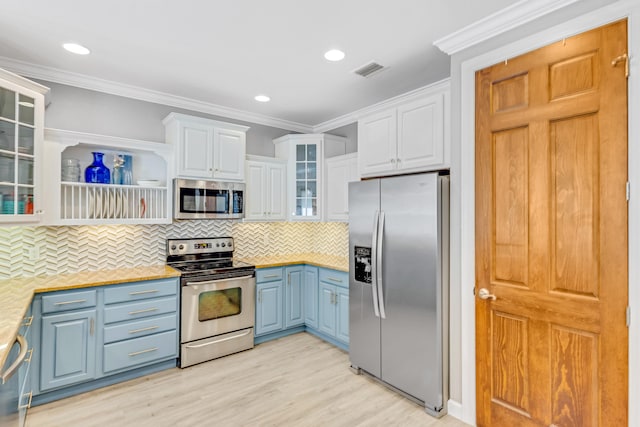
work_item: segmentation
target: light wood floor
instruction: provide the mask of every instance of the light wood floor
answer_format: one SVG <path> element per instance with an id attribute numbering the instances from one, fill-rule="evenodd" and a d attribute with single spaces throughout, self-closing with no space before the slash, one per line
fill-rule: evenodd
<path id="1" fill-rule="evenodd" d="M 348 354 L 306 333 L 301 333 L 259 345 L 254 349 L 184 369 L 173 369 L 30 409 L 27 419 L 27 427 L 78 426 L 222 426 L 397 426 L 458 427 L 467 425 L 454 418 L 446 416 L 438 420 L 427 415 L 422 407 L 394 393 L 367 377 L 355 375 L 349 369 Z"/>

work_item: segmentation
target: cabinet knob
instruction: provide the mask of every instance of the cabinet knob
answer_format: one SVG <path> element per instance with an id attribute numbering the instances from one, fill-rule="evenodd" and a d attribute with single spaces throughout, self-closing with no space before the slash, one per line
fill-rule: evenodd
<path id="1" fill-rule="evenodd" d="M 396 160 L 397 159 L 393 158 L 389 160 L 391 161 L 390 162 L 393 164 L 395 164 Z"/>

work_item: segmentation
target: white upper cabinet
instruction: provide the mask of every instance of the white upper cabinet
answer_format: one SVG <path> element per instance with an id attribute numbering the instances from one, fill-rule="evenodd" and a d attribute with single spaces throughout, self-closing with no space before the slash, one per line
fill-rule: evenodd
<path id="1" fill-rule="evenodd" d="M 255 156 L 247 156 L 246 169 L 246 187 L 245 210 L 245 220 L 281 221 L 286 219 L 286 160 Z"/>
<path id="2" fill-rule="evenodd" d="M 326 179 L 325 192 L 325 215 L 324 219 L 327 221 L 348 221 L 348 183 L 360 180 L 359 179 L 357 167 L 358 165 L 358 152 L 326 159 L 325 164 L 325 175 Z"/>
<path id="3" fill-rule="evenodd" d="M 44 117 L 44 96 L 49 89 L 0 68 L 0 223 L 14 223 L 37 222 L 41 220 L 43 212 L 42 199 L 41 171 Z"/>
<path id="4" fill-rule="evenodd" d="M 361 118 L 358 123 L 359 174 L 363 177 L 368 177 L 435 170 L 449 167 L 449 144 L 447 136 L 449 119 L 448 114 L 449 92 L 447 84 L 447 88 L 436 91 L 425 97 Z"/>
<path id="5" fill-rule="evenodd" d="M 325 158 L 345 154 L 347 139 L 327 134 L 290 134 L 274 140 L 276 157 L 287 161 L 287 218 L 292 221 L 322 221 L 323 208 L 324 180 L 323 174 Z"/>
<path id="6" fill-rule="evenodd" d="M 244 126 L 175 113 L 171 113 L 163 120 L 166 130 L 166 142 L 174 145 L 177 162 L 176 169 L 177 177 L 212 179 L 227 181 L 244 181 L 245 177 L 244 169 L 246 148 L 246 132 L 249 128 Z"/>

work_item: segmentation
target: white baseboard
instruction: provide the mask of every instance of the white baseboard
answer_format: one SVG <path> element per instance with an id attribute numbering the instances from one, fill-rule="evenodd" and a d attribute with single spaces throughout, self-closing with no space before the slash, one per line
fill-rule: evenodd
<path id="1" fill-rule="evenodd" d="M 459 402 L 449 399 L 447 405 L 447 414 L 464 422 L 463 417 L 462 406 Z"/>

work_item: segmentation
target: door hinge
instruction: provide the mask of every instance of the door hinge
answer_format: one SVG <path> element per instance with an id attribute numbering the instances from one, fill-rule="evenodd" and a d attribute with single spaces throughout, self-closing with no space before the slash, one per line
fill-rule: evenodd
<path id="1" fill-rule="evenodd" d="M 626 183 L 626 200 L 629 201 L 630 199 L 630 183 L 628 180 Z"/>
<path id="2" fill-rule="evenodd" d="M 626 326 L 629 327 L 630 327 L 631 317 L 631 311 L 629 306 L 627 306 L 626 311 Z"/>

